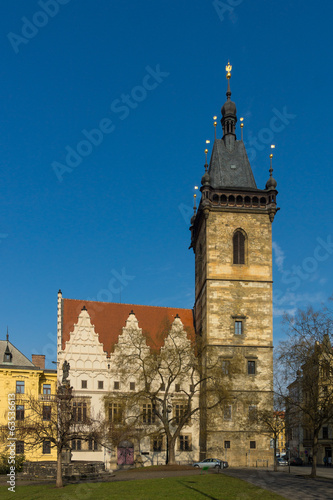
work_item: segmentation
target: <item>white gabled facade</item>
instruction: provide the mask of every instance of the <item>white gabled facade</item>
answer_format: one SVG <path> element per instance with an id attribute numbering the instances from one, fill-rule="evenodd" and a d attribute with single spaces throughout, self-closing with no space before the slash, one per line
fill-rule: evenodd
<path id="1" fill-rule="evenodd" d="M 143 398 L 133 402 L 133 395 L 144 392 L 144 383 L 136 351 L 139 345 L 141 357 L 148 356 L 152 349 L 148 345 L 134 313 L 130 313 L 115 344 L 112 352 L 108 354 L 99 338 L 87 309 L 83 307 L 67 341 L 63 343 L 62 339 L 61 294 L 59 291 L 58 314 L 58 380 L 61 384 L 63 374 L 62 367 L 65 360 L 70 364 L 69 377 L 70 384 L 73 388 L 74 401 L 81 405 L 80 419 L 86 414 L 102 423 L 114 420 L 112 425 L 116 434 L 123 424 L 117 421 L 117 411 L 122 411 L 122 419 L 133 432 L 130 438 L 126 439 L 126 428 L 123 441 L 118 448 L 114 439 L 105 446 L 97 445 L 93 442 L 73 443 L 72 460 L 93 461 L 103 461 L 107 468 L 113 468 L 124 459 L 124 453 L 132 453 L 134 463 L 146 465 L 166 463 L 166 443 L 165 436 L 160 443 L 156 437 L 161 426 L 148 401 Z M 197 459 L 199 452 L 199 412 L 197 412 L 187 425 L 183 427 L 175 447 L 177 461 L 187 463 Z M 183 374 L 180 378 L 174 381 L 169 389 L 170 416 L 180 409 L 183 398 L 193 382 L 193 378 Z M 176 317 L 171 325 L 170 331 L 159 352 L 162 357 L 166 350 L 170 353 L 175 338 L 183 345 L 192 345 L 180 319 Z M 159 380 L 152 380 L 152 389 L 158 390 Z M 198 394 L 192 397 L 194 405 L 198 405 Z M 157 394 L 157 405 L 161 400 Z M 131 408 L 126 404 L 131 400 Z"/>

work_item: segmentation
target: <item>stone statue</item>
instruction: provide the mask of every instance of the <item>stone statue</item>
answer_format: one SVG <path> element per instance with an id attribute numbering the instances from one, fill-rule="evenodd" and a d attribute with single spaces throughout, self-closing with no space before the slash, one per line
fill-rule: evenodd
<path id="1" fill-rule="evenodd" d="M 70 365 L 66 359 L 63 363 L 62 368 L 63 371 L 62 384 L 69 384 L 68 378 L 69 374 Z"/>

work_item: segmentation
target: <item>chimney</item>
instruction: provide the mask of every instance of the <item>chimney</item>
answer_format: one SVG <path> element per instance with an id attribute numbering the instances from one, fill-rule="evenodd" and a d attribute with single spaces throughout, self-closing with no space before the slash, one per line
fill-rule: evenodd
<path id="1" fill-rule="evenodd" d="M 45 355 L 42 355 L 32 354 L 32 363 L 37 367 L 42 370 L 46 369 L 45 368 Z"/>

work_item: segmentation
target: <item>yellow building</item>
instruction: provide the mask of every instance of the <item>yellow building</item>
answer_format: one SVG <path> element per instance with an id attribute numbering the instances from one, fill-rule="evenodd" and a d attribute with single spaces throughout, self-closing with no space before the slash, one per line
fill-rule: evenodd
<path id="1" fill-rule="evenodd" d="M 56 450 L 50 446 L 50 441 L 45 441 L 42 446 L 31 449 L 27 440 L 21 441 L 16 431 L 18 427 L 26 417 L 29 411 L 28 406 L 29 398 L 33 397 L 37 400 L 44 401 L 45 416 L 46 420 L 49 414 L 47 402 L 51 400 L 52 394 L 55 394 L 57 385 L 57 370 L 45 370 L 45 355 L 32 355 L 32 362 L 9 341 L 7 333 L 7 340 L 0 340 L 0 453 L 24 454 L 27 461 L 51 461 L 56 460 Z"/>
<path id="2" fill-rule="evenodd" d="M 286 438 L 285 417 L 285 411 L 277 411 L 279 412 L 275 412 L 275 414 L 279 420 L 280 424 L 278 427 L 279 429 L 280 427 L 280 431 L 277 436 L 276 449 L 277 453 L 281 454 L 279 455 L 284 455 L 286 452 Z"/>

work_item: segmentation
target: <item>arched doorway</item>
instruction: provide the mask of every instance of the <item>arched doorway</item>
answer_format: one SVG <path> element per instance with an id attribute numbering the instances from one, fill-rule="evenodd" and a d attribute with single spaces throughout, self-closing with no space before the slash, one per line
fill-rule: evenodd
<path id="1" fill-rule="evenodd" d="M 127 440 L 125 440 L 120 442 L 117 448 L 117 461 L 118 465 L 133 465 L 134 463 L 134 447 L 133 443 Z"/>

